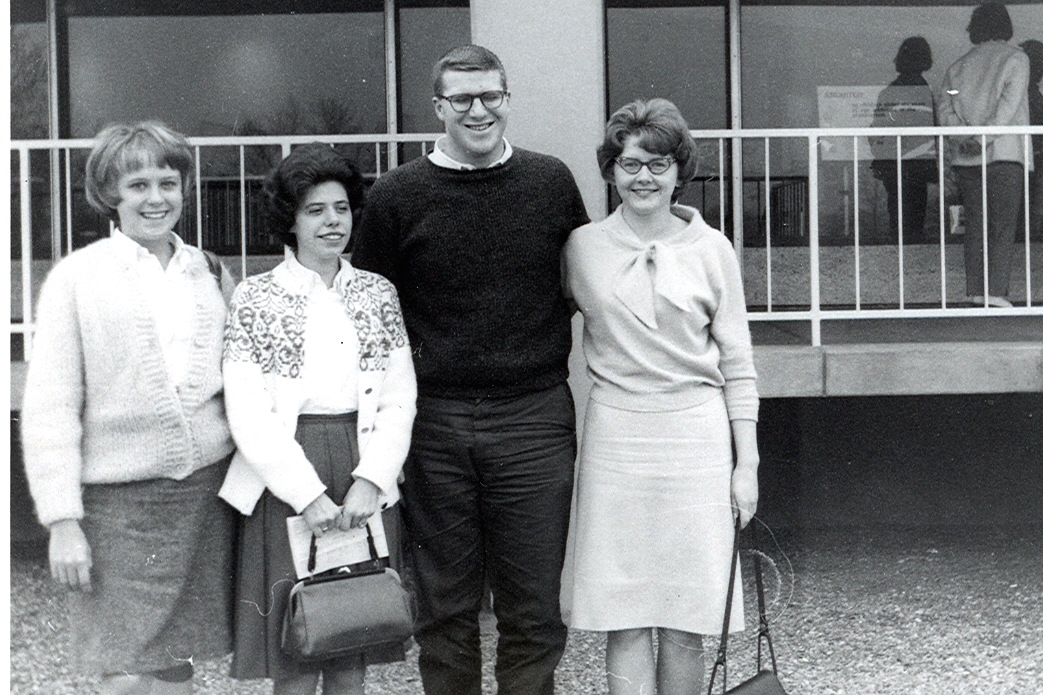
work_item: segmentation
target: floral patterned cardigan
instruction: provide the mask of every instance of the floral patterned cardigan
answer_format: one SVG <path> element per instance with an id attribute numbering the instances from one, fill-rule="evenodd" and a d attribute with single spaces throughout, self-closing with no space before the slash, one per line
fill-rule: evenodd
<path id="1" fill-rule="evenodd" d="M 236 288 L 228 315 L 223 363 L 225 399 L 230 427 L 238 448 L 219 495 L 243 514 L 250 515 L 265 488 L 299 512 L 326 490 L 294 437 L 300 408 L 309 394 L 303 393 L 301 373 L 306 345 L 307 291 L 288 269 L 286 261 L 269 272 L 247 278 Z M 383 276 L 349 267 L 351 278 L 344 285 L 343 301 L 357 331 L 359 346 L 358 430 L 360 461 L 353 474 L 371 481 L 380 488 L 382 508 L 398 501 L 398 481 L 409 447 L 416 406 L 416 383 L 410 348 L 395 288 Z"/>

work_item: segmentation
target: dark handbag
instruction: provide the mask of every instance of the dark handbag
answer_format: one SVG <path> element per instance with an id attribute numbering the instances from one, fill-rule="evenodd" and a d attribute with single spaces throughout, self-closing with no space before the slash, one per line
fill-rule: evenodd
<path id="1" fill-rule="evenodd" d="M 396 572 L 388 566 L 388 559 L 378 557 L 372 533 L 367 531 L 371 561 L 336 569 L 297 582 L 291 591 L 283 622 L 282 647 L 284 652 L 296 661 L 320 661 L 357 653 L 373 648 L 400 645 L 412 636 L 414 623 L 413 603 Z M 313 535 L 310 548 L 309 571 L 314 569 L 316 547 Z"/>
<path id="2" fill-rule="evenodd" d="M 740 520 L 736 518 L 735 535 L 731 567 L 725 607 L 725 615 L 717 658 L 712 670 L 708 691 L 708 695 L 712 695 L 715 680 L 719 667 L 722 673 L 722 687 L 726 695 L 787 695 L 777 677 L 777 665 L 766 614 L 760 557 L 754 553 L 755 578 L 758 602 L 759 624 L 757 647 L 757 674 L 732 689 L 727 689 L 727 671 L 726 656 L 731 607 L 739 555 Z M 772 666 L 771 670 L 761 669 L 762 649 L 763 641 L 767 644 Z M 755 527 L 753 527 L 754 543 L 756 544 Z"/>

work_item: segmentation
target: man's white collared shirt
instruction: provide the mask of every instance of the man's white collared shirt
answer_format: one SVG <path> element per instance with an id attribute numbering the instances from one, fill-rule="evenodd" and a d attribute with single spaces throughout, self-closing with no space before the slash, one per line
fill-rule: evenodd
<path id="1" fill-rule="evenodd" d="M 435 143 L 433 150 L 428 156 L 429 160 L 435 165 L 443 168 L 459 170 L 474 170 L 478 168 L 474 166 L 460 162 L 450 157 L 442 148 L 441 144 L 446 136 L 441 136 Z M 504 150 L 502 156 L 485 168 L 490 168 L 502 165 L 512 156 L 513 151 L 511 146 L 505 138 L 503 138 Z"/>

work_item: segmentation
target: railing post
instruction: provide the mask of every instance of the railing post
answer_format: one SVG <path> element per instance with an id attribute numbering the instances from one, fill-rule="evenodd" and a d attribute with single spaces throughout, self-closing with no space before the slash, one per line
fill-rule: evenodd
<path id="1" fill-rule="evenodd" d="M 987 185 L 987 169 L 986 154 L 987 150 L 986 135 L 980 136 L 981 158 L 980 170 L 981 174 L 981 207 L 983 262 L 983 306 L 986 308 L 990 307 L 990 297 L 989 256 L 988 239 L 989 231 Z"/>
<path id="2" fill-rule="evenodd" d="M 897 135 L 896 140 L 896 163 L 897 185 L 897 221 L 898 225 L 897 234 L 898 267 L 899 309 L 904 309 L 904 215 L 903 184 L 902 135 Z"/>
<path id="3" fill-rule="evenodd" d="M 1026 307 L 1032 306 L 1031 278 L 1031 251 L 1030 240 L 1031 212 L 1030 208 L 1031 200 L 1031 182 L 1028 164 L 1032 156 L 1031 143 L 1031 136 L 1027 134 L 1024 137 L 1023 153 L 1024 199 L 1025 254 Z M 1035 164 L 1038 172 L 1036 176 L 1043 176 L 1043 161 Z"/>
<path id="4" fill-rule="evenodd" d="M 200 148 L 197 144 L 194 149 L 195 159 L 194 163 L 195 187 L 195 205 L 197 225 L 197 245 L 201 250 L 204 246 L 203 237 L 202 193 L 200 154 Z"/>
<path id="5" fill-rule="evenodd" d="M 819 198 L 818 157 L 818 136 L 813 134 L 808 137 L 809 193 L 809 244 L 811 336 L 812 346 L 821 346 L 821 307 L 819 265 L 819 225 L 818 202 Z"/>
<path id="6" fill-rule="evenodd" d="M 742 137 L 734 136 L 731 140 L 731 148 L 732 168 L 731 177 L 733 229 L 733 246 L 739 263 L 740 275 L 744 274 L 743 253 L 744 242 L 743 213 L 744 201 L 743 178 L 743 166 Z"/>
<path id="7" fill-rule="evenodd" d="M 947 269 L 945 237 L 948 218 L 948 209 L 945 199 L 945 169 L 943 165 L 944 159 L 945 137 L 937 136 L 938 147 L 937 162 L 939 194 L 940 246 L 940 275 L 941 309 L 947 309 Z"/>
<path id="8" fill-rule="evenodd" d="M 766 307 L 768 312 L 772 312 L 772 257 L 771 234 L 771 183 L 770 174 L 771 170 L 770 149 L 770 138 L 764 137 L 765 179 L 765 251 L 766 285 Z"/>
<path id="9" fill-rule="evenodd" d="M 240 208 L 241 222 L 240 226 L 241 230 L 241 279 L 247 278 L 247 240 L 246 197 L 247 193 L 246 189 L 245 172 L 245 146 L 239 145 L 240 163 Z"/>
<path id="10" fill-rule="evenodd" d="M 853 166 L 854 174 L 853 178 L 854 202 L 854 219 L 853 228 L 855 291 L 855 307 L 856 311 L 861 309 L 860 239 L 859 180 L 859 137 L 853 136 Z"/>
<path id="11" fill-rule="evenodd" d="M 29 152 L 28 148 L 22 147 L 19 151 L 21 256 L 22 266 L 21 271 L 22 291 L 23 341 L 24 360 L 29 361 L 32 349 L 32 282 L 31 269 L 33 256 L 32 241 L 31 196 L 31 177 Z"/>
<path id="12" fill-rule="evenodd" d="M 396 17 L 394 0 L 385 0 L 384 4 L 385 44 L 385 79 L 387 130 L 389 135 L 398 135 L 397 104 L 397 68 L 396 57 L 397 53 L 396 40 Z M 388 169 L 396 168 L 398 164 L 398 145 L 388 140 Z M 374 146 L 379 150 L 379 143 Z"/>

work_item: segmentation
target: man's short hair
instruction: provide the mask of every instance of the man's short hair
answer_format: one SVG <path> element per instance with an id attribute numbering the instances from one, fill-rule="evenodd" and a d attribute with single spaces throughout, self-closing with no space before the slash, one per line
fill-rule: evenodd
<path id="1" fill-rule="evenodd" d="M 977 45 L 992 40 L 999 40 L 1006 41 L 1013 37 L 1013 26 L 1009 15 L 1004 5 L 998 2 L 986 2 L 974 9 L 967 29 L 971 43 Z"/>
<path id="2" fill-rule="evenodd" d="M 433 92 L 435 96 L 440 96 L 444 87 L 442 78 L 446 71 L 479 72 L 496 71 L 500 74 L 502 89 L 507 90 L 507 80 L 505 70 L 501 61 L 491 50 L 478 45 L 468 44 L 452 48 L 440 58 L 434 66 L 432 72 Z"/>
<path id="3" fill-rule="evenodd" d="M 117 207 L 121 200 L 118 189 L 119 180 L 124 175 L 151 166 L 159 168 L 169 167 L 178 172 L 181 178 L 183 196 L 188 196 L 194 167 L 192 150 L 184 136 L 158 121 L 144 121 L 132 124 L 117 123 L 109 125 L 98 133 L 86 164 L 85 181 L 85 191 L 88 203 L 96 210 L 118 224 Z"/>

